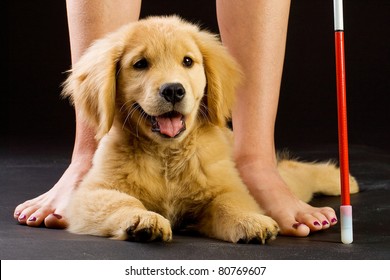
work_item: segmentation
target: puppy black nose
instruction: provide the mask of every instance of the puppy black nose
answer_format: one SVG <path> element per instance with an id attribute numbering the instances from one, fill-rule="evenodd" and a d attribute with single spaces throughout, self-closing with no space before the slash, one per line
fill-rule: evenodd
<path id="1" fill-rule="evenodd" d="M 185 89 L 182 84 L 178 83 L 168 83 L 163 85 L 160 89 L 160 95 L 167 101 L 173 104 L 174 104 L 181 101 L 184 97 L 186 92 L 185 93 Z"/>

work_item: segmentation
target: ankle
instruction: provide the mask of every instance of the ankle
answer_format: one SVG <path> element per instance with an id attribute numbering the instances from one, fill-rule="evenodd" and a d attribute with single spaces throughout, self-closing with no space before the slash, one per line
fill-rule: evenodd
<path id="1" fill-rule="evenodd" d="M 78 156 L 73 156 L 69 165 L 68 170 L 69 171 L 74 174 L 78 174 L 82 177 L 83 176 L 91 169 L 92 165 L 92 160 L 93 156 L 85 155 L 76 155 Z"/>
<path id="2" fill-rule="evenodd" d="M 277 171 L 277 162 L 276 157 L 272 158 L 268 157 L 263 157 L 260 155 L 242 155 L 244 156 L 239 156 L 235 157 L 235 160 L 236 166 L 240 173 L 242 173 L 247 174 L 245 173 L 259 172 L 264 173 Z"/>
<path id="3" fill-rule="evenodd" d="M 277 167 L 277 164 L 271 160 L 267 161 L 256 159 L 248 159 L 248 158 L 243 161 L 237 163 L 237 168 L 242 179 L 245 184 L 248 188 L 251 193 L 256 196 L 272 196 L 281 192 L 285 192 L 288 188 L 285 182 L 281 176 Z"/>

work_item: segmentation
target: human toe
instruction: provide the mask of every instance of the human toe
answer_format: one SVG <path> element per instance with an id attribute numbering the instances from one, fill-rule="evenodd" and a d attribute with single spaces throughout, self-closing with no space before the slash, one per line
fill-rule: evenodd
<path id="1" fill-rule="evenodd" d="M 14 213 L 14 218 L 17 220 L 22 220 L 26 218 L 26 211 L 24 211 L 32 206 L 29 200 L 25 202 L 20 204 L 15 208 Z"/>
<path id="2" fill-rule="evenodd" d="M 306 225 L 310 230 L 312 232 L 321 230 L 323 227 L 321 218 L 317 218 L 316 215 L 310 214 L 300 214 L 302 215 L 297 215 L 297 221 L 299 221 L 301 223 Z"/>
<path id="3" fill-rule="evenodd" d="M 54 213 L 50 213 L 44 220 L 44 223 L 47 228 L 51 228 L 62 229 L 66 228 L 68 224 L 66 220 L 62 215 Z"/>
<path id="4" fill-rule="evenodd" d="M 31 213 L 27 219 L 26 224 L 29 226 L 36 226 L 34 227 L 40 226 L 46 217 L 51 214 L 54 210 L 49 207 L 41 207 L 37 209 L 36 210 L 36 211 Z"/>
<path id="5" fill-rule="evenodd" d="M 288 217 L 281 218 L 276 221 L 278 222 L 280 229 L 280 234 L 283 235 L 289 236 L 304 237 L 308 236 L 310 233 L 310 228 L 306 225 L 303 223 L 299 222 L 293 217 L 288 216 Z"/>
<path id="6" fill-rule="evenodd" d="M 318 223 L 323 227 L 320 229 L 326 229 L 330 227 L 331 225 L 330 220 L 324 215 L 320 212 L 316 212 L 312 214 L 316 219 L 319 222 L 317 223 L 316 224 L 316 230 L 318 227 Z"/>
<path id="7" fill-rule="evenodd" d="M 325 208 L 321 208 L 321 212 L 323 216 L 324 215 L 329 222 L 330 226 L 336 225 L 338 221 L 337 216 L 335 212 L 332 208 L 328 207 L 323 207 Z"/>
<path id="8" fill-rule="evenodd" d="M 31 214 L 35 212 L 37 210 L 36 208 L 32 206 L 25 209 L 19 213 L 17 215 L 17 219 L 20 224 L 27 224 L 28 220 L 31 219 Z"/>

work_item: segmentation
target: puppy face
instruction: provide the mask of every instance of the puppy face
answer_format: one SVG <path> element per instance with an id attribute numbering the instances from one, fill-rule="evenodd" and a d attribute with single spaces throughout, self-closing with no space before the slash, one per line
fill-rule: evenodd
<path id="1" fill-rule="evenodd" d="M 191 33 L 187 28 L 178 28 L 156 22 L 152 24 L 140 24 L 134 31 L 126 46 L 123 57 L 121 58 L 118 79 L 117 97 L 119 102 L 122 119 L 133 130 L 158 140 L 183 138 L 191 130 L 198 115 L 199 106 L 206 91 L 206 75 L 203 63 L 203 56 Z"/>
<path id="2" fill-rule="evenodd" d="M 126 129 L 136 136 L 145 136 L 159 142 L 180 141 L 200 123 L 206 123 L 223 127 L 230 114 L 233 102 L 235 88 L 240 79 L 239 67 L 221 44 L 216 36 L 176 17 L 152 17 L 125 26 L 93 44 L 72 70 L 65 84 L 63 95 L 71 97 L 75 105 L 88 121 L 97 126 L 97 139 L 103 137 L 113 125 L 120 125 L 122 129 Z"/>

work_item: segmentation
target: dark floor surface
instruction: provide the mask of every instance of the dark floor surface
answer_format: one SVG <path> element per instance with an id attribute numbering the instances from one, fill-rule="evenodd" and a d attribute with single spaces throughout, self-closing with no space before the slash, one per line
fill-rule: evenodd
<path id="1" fill-rule="evenodd" d="M 350 159 L 351 172 L 360 182 L 361 192 L 351 197 L 354 213 L 354 243 L 350 245 L 340 244 L 340 230 L 339 225 L 324 232 L 313 234 L 307 238 L 280 237 L 264 245 L 233 244 L 192 235 L 175 235 L 172 243 L 136 243 L 121 241 L 114 241 L 99 237 L 75 235 L 63 230 L 57 230 L 42 228 L 35 228 L 19 225 L 12 218 L 14 208 L 17 204 L 44 192 L 58 179 L 68 164 L 69 153 L 67 149 L 52 150 L 48 149 L 40 151 L 28 148 L 23 149 L 19 147 L 8 149 L 0 152 L 0 259 L 91 259 L 166 259 L 266 259 L 270 260 L 289 259 L 390 259 L 390 152 L 375 148 L 363 146 L 351 146 Z M 297 156 L 304 160 L 329 159 L 337 159 L 337 146 L 322 146 L 294 150 Z M 317 197 L 311 202 L 315 206 L 330 206 L 338 210 L 340 201 L 340 197 Z"/>

